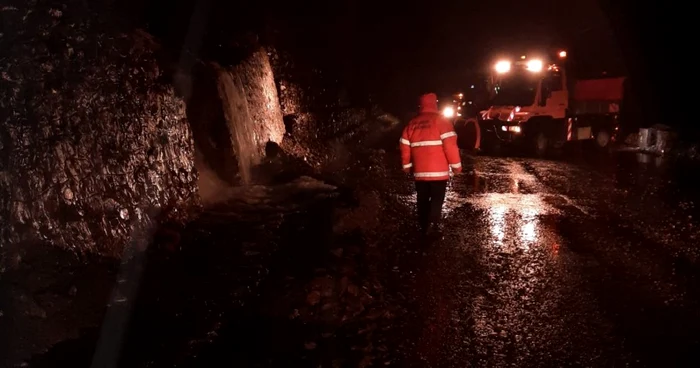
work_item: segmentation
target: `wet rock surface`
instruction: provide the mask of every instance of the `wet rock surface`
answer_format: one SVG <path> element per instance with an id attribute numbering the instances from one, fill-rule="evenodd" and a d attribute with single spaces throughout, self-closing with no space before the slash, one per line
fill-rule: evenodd
<path id="1" fill-rule="evenodd" d="M 0 56 L 2 73 L 0 131 L 0 182 L 1 240 L 9 258 L 21 257 L 23 245 L 46 242 L 72 251 L 119 255 L 132 240 L 144 246 L 149 242 L 154 219 L 178 217 L 197 203 L 192 136 L 186 119 L 184 102 L 161 80 L 162 74 L 155 57 L 156 45 L 148 35 L 121 31 L 120 27 L 95 14 L 81 1 L 68 2 L 52 7 L 50 3 L 31 1 L 2 5 L 3 29 Z"/>
<path id="2" fill-rule="evenodd" d="M 217 75 L 217 89 L 223 112 L 224 122 L 227 128 L 228 141 L 224 138 L 224 146 L 231 148 L 223 152 L 230 152 L 237 160 L 237 184 L 250 184 L 253 179 L 251 175 L 251 169 L 255 166 L 260 164 L 265 154 L 265 146 L 269 143 L 281 144 L 285 130 L 271 67 L 265 50 L 261 48 L 250 55 L 237 65 L 225 68 L 217 65 L 213 66 Z"/>
<path id="3" fill-rule="evenodd" d="M 371 103 L 370 98 L 365 95 L 363 99 L 356 98 L 353 104 L 348 100 L 347 91 L 339 80 L 337 75 L 322 66 L 322 62 L 299 62 L 282 48 L 270 50 L 269 57 L 277 84 L 278 94 L 285 127 L 285 137 L 280 146 L 286 151 L 295 156 L 302 159 L 311 166 L 325 168 L 322 170 L 344 174 L 344 170 L 355 163 L 356 159 L 350 157 L 357 149 L 378 148 L 393 149 L 401 131 L 394 132 L 400 125 L 398 119 Z"/>
<path id="4" fill-rule="evenodd" d="M 271 64 L 266 49 L 260 48 L 238 66 L 240 77 L 243 84 L 247 100 L 252 107 L 250 113 L 255 126 L 254 135 L 258 152 L 262 157 L 265 153 L 264 149 L 267 142 L 281 143 L 285 132 L 282 113 L 277 93 L 277 89 Z"/>
<path id="5" fill-rule="evenodd" d="M 254 45 L 235 65 L 221 65 L 215 62 L 196 64 L 192 70 L 181 70 L 174 80 L 178 90 L 187 97 L 187 113 L 192 123 L 196 149 L 195 166 L 200 174 L 199 193 L 205 205 L 217 203 L 222 192 L 232 185 L 245 185 L 255 181 L 253 170 L 267 155 L 265 147 L 269 144 L 281 144 L 285 131 L 276 86 L 269 59 L 266 50 L 258 45 Z"/>

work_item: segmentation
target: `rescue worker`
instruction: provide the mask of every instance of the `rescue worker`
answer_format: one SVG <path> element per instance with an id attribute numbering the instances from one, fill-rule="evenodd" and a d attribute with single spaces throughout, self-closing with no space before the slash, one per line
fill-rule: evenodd
<path id="1" fill-rule="evenodd" d="M 462 169 L 461 161 L 457 141 L 457 135 L 451 123 L 439 113 L 436 94 L 430 93 L 420 96 L 420 113 L 404 128 L 400 142 L 400 146 L 403 169 L 406 173 L 413 173 L 417 195 L 417 210 L 419 224 L 422 232 L 429 234 L 439 232 L 442 209 L 451 168 L 454 173 L 460 173 Z"/>

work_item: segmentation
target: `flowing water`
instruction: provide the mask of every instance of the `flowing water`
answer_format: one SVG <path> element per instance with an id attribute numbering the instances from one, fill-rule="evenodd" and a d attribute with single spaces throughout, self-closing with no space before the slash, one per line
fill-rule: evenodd
<path id="1" fill-rule="evenodd" d="M 243 87 L 243 83 L 238 76 L 223 68 L 219 70 L 218 91 L 223 104 L 224 114 L 230 134 L 231 141 L 238 163 L 239 174 L 241 179 L 242 184 L 247 185 L 251 183 L 251 167 L 259 163 L 261 158 L 261 154 L 256 144 L 253 122 L 248 104 Z"/>

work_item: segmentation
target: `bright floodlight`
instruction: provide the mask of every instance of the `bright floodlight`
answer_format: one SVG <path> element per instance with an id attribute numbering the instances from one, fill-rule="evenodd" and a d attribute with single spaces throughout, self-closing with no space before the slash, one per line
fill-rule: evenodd
<path id="1" fill-rule="evenodd" d="M 530 60 L 527 64 L 527 69 L 530 71 L 534 72 L 538 72 L 542 70 L 543 68 L 543 62 L 540 60 Z"/>
<path id="2" fill-rule="evenodd" d="M 559 53 L 559 57 L 561 58 L 565 58 L 567 56 L 567 52 L 565 51 L 560 51 Z"/>
<path id="3" fill-rule="evenodd" d="M 505 73 L 511 70 L 511 63 L 508 61 L 500 61 L 496 63 L 495 68 L 496 72 L 499 73 Z"/>
<path id="4" fill-rule="evenodd" d="M 443 109 L 443 115 L 447 118 L 451 118 L 453 117 L 455 113 L 453 108 L 448 106 Z"/>

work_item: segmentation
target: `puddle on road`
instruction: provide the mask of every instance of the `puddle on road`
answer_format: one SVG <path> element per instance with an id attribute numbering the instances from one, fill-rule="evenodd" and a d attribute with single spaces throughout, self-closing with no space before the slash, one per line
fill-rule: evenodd
<path id="1" fill-rule="evenodd" d="M 461 207 L 468 202 L 468 199 L 454 189 L 453 183 L 449 183 L 446 193 L 442 212 L 444 217 L 448 216 L 456 209 Z M 411 208 L 415 207 L 417 200 L 417 196 L 415 192 L 407 195 L 398 195 L 397 197 L 400 203 L 403 203 Z"/>
<path id="2" fill-rule="evenodd" d="M 521 245 L 526 248 L 538 240 L 540 217 L 545 215 L 560 214 L 568 207 L 573 208 L 586 215 L 590 215 L 589 210 L 565 194 L 553 193 L 518 161 L 499 161 L 487 163 L 486 167 L 476 168 L 473 172 L 456 176 L 449 182 L 443 207 L 443 216 L 447 219 L 453 215 L 454 211 L 467 205 L 487 213 L 488 221 L 492 237 L 495 245 L 501 246 L 508 235 L 505 231 L 506 221 L 512 229 L 514 222 L 519 229 L 516 234 Z M 416 201 L 416 195 L 414 191 L 410 194 L 396 196 L 402 203 L 414 208 Z"/>
<path id="3" fill-rule="evenodd" d="M 506 173 L 490 173 L 476 172 L 473 177 L 469 182 L 461 185 L 472 192 L 480 193 L 493 192 L 533 193 L 537 191 L 537 183 L 535 177 L 527 174 L 513 175 Z"/>
<path id="4" fill-rule="evenodd" d="M 489 193 L 485 194 L 480 194 L 467 198 L 466 202 L 478 209 L 489 211 L 495 208 L 502 208 L 507 212 L 513 212 L 520 215 L 535 216 L 539 215 L 554 214 L 561 213 L 558 209 L 545 200 L 546 196 L 538 194 L 497 193 Z"/>
<path id="5" fill-rule="evenodd" d="M 560 214 L 559 210 L 544 200 L 542 196 L 535 194 L 489 193 L 468 198 L 467 202 L 477 209 L 484 211 L 490 232 L 490 246 L 497 248 L 501 248 L 513 242 L 519 250 L 528 251 L 531 245 L 539 239 L 541 230 L 539 224 L 540 216 L 551 214 Z M 508 234 L 509 239 L 505 239 Z M 510 238 L 510 234 L 515 236 Z"/>
<path id="6" fill-rule="evenodd" d="M 487 193 L 471 196 L 467 202 L 476 209 L 477 222 L 485 225 L 479 242 L 482 251 L 479 262 L 488 276 L 487 296 L 471 300 L 468 309 L 474 322 L 473 331 L 475 338 L 473 342 L 476 355 L 496 366 L 506 366 L 515 359 L 525 362 L 531 359 L 536 360 L 537 354 L 552 347 L 546 336 L 565 336 L 566 322 L 560 320 L 541 323 L 540 315 L 558 314 L 563 302 L 565 292 L 561 289 L 565 264 L 558 255 L 558 248 L 562 240 L 551 226 L 546 225 L 548 217 L 561 215 L 562 211 L 549 201 L 546 195 L 513 193 Z"/>
<path id="7" fill-rule="evenodd" d="M 413 207 L 416 204 L 417 200 L 417 196 L 415 192 L 415 190 L 413 193 L 406 195 L 398 195 L 399 202 L 406 205 Z"/>
<path id="8" fill-rule="evenodd" d="M 581 270 L 589 267 L 581 255 L 567 250 L 569 245 L 560 219 L 564 217 L 585 217 L 601 215 L 595 201 L 587 193 L 596 178 L 587 178 L 588 173 L 557 163 L 476 158 L 473 163 L 474 171 L 456 176 L 448 189 L 444 209 L 450 232 L 438 249 L 435 263 L 425 273 L 421 289 L 427 294 L 420 302 L 427 304 L 423 316 L 429 323 L 422 329 L 425 347 L 409 354 L 409 358 L 426 360 L 434 366 L 459 367 L 479 362 L 476 366 L 563 366 L 573 361 L 589 366 L 610 365 L 601 353 L 610 349 L 615 351 L 613 359 L 622 359 L 610 343 L 611 335 L 585 277 L 581 277 Z M 585 347 L 590 350 L 583 354 L 573 347 Z M 407 200 L 414 204 L 415 196 L 406 196 Z"/>

